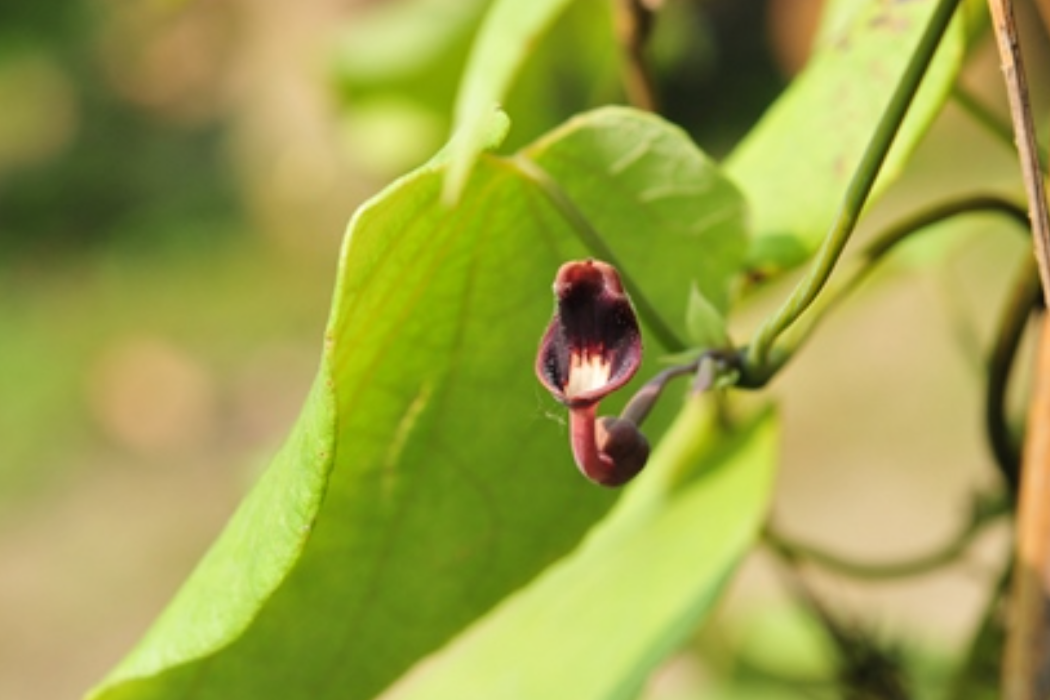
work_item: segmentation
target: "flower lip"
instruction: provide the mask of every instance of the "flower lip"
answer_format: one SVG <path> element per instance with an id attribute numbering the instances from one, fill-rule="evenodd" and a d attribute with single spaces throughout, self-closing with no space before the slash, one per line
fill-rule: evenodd
<path id="1" fill-rule="evenodd" d="M 542 339 L 536 361 L 536 375 L 557 400 L 571 408 L 592 405 L 630 380 L 641 364 L 642 352 L 641 336 L 636 317 L 615 268 L 601 261 L 589 260 L 565 263 L 557 273 L 554 284 L 557 305 L 555 313 Z"/>

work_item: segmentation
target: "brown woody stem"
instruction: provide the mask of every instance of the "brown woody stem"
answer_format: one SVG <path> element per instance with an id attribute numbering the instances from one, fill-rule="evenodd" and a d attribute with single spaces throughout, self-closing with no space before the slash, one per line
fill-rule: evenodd
<path id="1" fill-rule="evenodd" d="M 623 56 L 624 87 L 631 104 L 641 109 L 655 112 L 659 109 L 658 102 L 650 68 L 645 56 L 647 43 L 653 27 L 655 16 L 654 10 L 641 0 L 614 0 L 614 17 L 617 37 Z"/>

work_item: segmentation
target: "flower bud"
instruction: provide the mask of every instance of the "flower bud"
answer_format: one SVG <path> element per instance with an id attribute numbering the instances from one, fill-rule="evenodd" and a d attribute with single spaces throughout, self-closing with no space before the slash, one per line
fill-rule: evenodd
<path id="1" fill-rule="evenodd" d="M 615 466 L 604 479 L 603 486 L 618 486 L 624 484 L 638 474 L 646 464 L 650 453 L 650 447 L 648 441 L 635 424 L 629 420 L 608 416 L 598 418 L 595 434 L 595 441 L 598 452 L 607 457 Z"/>

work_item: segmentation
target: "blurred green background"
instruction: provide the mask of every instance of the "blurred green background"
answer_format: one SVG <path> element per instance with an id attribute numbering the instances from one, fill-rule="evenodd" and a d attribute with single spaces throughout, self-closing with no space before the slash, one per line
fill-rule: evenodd
<path id="1" fill-rule="evenodd" d="M 229 516 L 293 421 L 316 367 L 343 228 L 358 203 L 392 178 L 425 160 L 446 139 L 456 82 L 485 3 L 481 0 L 242 2 L 237 0 L 69 0 L 63 3 L 5 3 L 0 9 L 0 630 L 0 697 L 30 700 L 78 696 L 103 675 L 145 630 Z M 981 218 L 911 250 L 834 318 L 774 389 L 784 399 L 785 455 L 775 513 L 787 530 L 838 550 L 877 559 L 931 548 L 951 533 L 974 490 L 996 482 L 981 435 L 979 352 L 987 345 L 1010 273 L 1025 248 L 1021 238 Z M 820 0 L 668 0 L 653 49 L 665 111 L 715 156 L 725 155 L 804 62 Z M 810 680 L 827 674 L 826 640 L 785 600 L 774 565 L 759 554 L 748 563 L 714 624 L 653 680 L 650 698 L 809 697 Z M 965 645 L 1007 543 L 1004 531 L 986 537 L 968 562 L 914 582 L 874 586 L 815 576 L 821 594 L 886 638 L 908 640 L 935 680 Z M 607 1 L 580 0 L 541 44 L 506 106 L 514 122 L 510 145 L 524 143 L 581 108 L 622 100 Z M 950 105 L 904 179 L 873 212 L 866 231 L 940 192 L 976 187 L 1016 194 L 1018 185 L 1011 153 Z M 971 60 L 964 82 L 999 106 L 1002 101 L 993 46 L 986 41 Z M 1026 37 L 1036 64 L 1048 65 L 1045 35 L 1029 8 Z M 743 328 L 761 317 L 760 303 L 739 320 Z M 774 689 L 780 675 L 800 682 Z"/>

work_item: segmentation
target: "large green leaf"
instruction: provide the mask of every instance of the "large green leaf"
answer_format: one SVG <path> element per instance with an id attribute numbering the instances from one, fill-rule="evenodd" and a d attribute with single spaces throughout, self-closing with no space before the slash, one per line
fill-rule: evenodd
<path id="1" fill-rule="evenodd" d="M 388 700 L 430 700 L 434 698 L 462 698 L 612 700 L 634 698 L 654 667 L 681 643 L 710 608 L 727 577 L 752 542 L 765 512 L 774 472 L 775 424 L 769 413 L 738 435 L 722 436 L 711 430 L 703 397 L 693 397 L 685 407 L 642 476 L 638 489 L 628 494 L 577 550 L 425 663 L 420 672 L 388 695 Z"/>
<path id="2" fill-rule="evenodd" d="M 97 699 L 172 698 L 366 698 L 374 696 L 423 655 L 434 650 L 574 546 L 587 528 L 612 505 L 615 493 L 592 487 L 573 468 L 564 428 L 548 417 L 553 406 L 531 375 L 536 344 L 551 311 L 550 282 L 559 263 L 588 254 L 571 229 L 513 159 L 483 156 L 455 209 L 441 203 L 444 164 L 432 164 L 404 177 L 362 208 L 352 220 L 341 262 L 319 378 L 289 442 L 206 558 L 146 638 L 93 694 Z M 630 252 L 624 264 L 637 279 L 660 273 L 651 295 L 658 307 L 683 308 L 695 272 L 710 275 L 705 291 L 724 300 L 729 278 L 741 264 L 744 248 L 741 199 L 680 131 L 649 115 L 609 108 L 581 118 L 524 153 L 557 177 L 582 211 L 598 214 L 615 190 L 619 219 L 600 223 L 611 248 Z M 718 244 L 694 221 L 696 209 L 718 213 Z M 696 177 L 709 186 L 692 191 Z"/>
<path id="3" fill-rule="evenodd" d="M 745 241 L 740 232 L 745 206 L 734 185 L 722 176 L 707 157 L 695 151 L 685 133 L 655 117 L 629 109 L 609 107 L 572 120 L 523 151 L 556 180 L 598 230 L 616 236 L 616 254 L 635 279 L 645 280 L 645 292 L 661 299 L 663 316 L 677 322 L 685 317 L 692 281 L 717 309 L 725 313 L 729 302 L 729 278 L 738 272 L 736 264 L 745 253 Z M 587 160 L 592 153 L 604 153 L 601 169 L 593 172 Z M 686 160 L 680 155 L 687 149 L 696 155 Z"/>
<path id="4" fill-rule="evenodd" d="M 734 152 L 725 165 L 751 204 L 756 239 L 753 256 L 755 266 L 786 267 L 799 263 L 814 251 L 829 227 L 856 166 L 936 4 L 936 0 L 893 2 L 869 0 L 835 4 L 835 21 L 826 23 L 824 40 L 805 69 Z M 928 72 L 884 166 L 876 187 L 881 189 L 897 174 L 944 102 L 961 65 L 966 40 L 965 13 L 960 13 L 951 26 Z"/>

